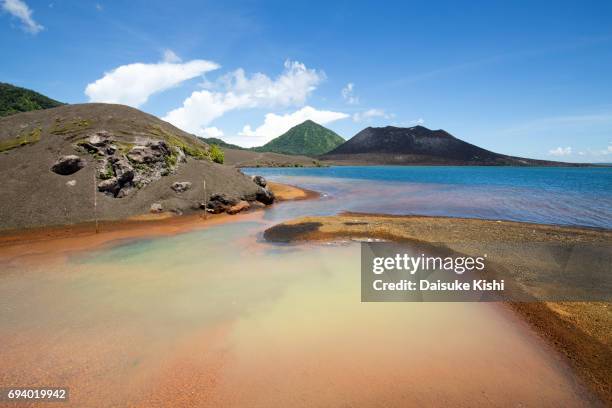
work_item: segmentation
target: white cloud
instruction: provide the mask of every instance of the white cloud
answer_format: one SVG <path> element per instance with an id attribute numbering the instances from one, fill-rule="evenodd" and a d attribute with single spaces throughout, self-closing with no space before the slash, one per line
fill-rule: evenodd
<path id="1" fill-rule="evenodd" d="M 182 60 L 175 52 L 170 49 L 166 49 L 163 53 L 163 61 L 169 63 L 178 63 L 182 62 Z"/>
<path id="2" fill-rule="evenodd" d="M 274 138 L 284 133 L 291 128 L 307 120 L 311 120 L 319 124 L 323 125 L 349 117 L 349 115 L 341 112 L 318 110 L 310 106 L 306 106 L 292 113 L 281 115 L 270 113 L 266 114 L 263 124 L 253 130 L 250 125 L 246 125 L 239 134 L 241 136 L 249 136 L 243 143 L 247 146 L 256 146 L 264 144 Z"/>
<path id="3" fill-rule="evenodd" d="M 172 62 L 166 61 L 152 64 L 136 63 L 120 66 L 109 72 L 105 73 L 103 77 L 87 85 L 85 92 L 91 102 L 119 103 L 137 107 L 145 103 L 151 95 L 171 88 L 185 81 L 221 67 L 214 62 L 203 60 L 193 60 L 183 63 Z M 171 51 L 167 50 L 163 58 L 178 57 Z"/>
<path id="4" fill-rule="evenodd" d="M 169 112 L 163 119 L 187 131 L 198 134 L 202 133 L 205 126 L 215 119 L 232 110 L 252 108 L 298 106 L 303 105 L 310 94 L 325 77 L 324 73 L 307 67 L 299 62 L 285 61 L 284 70 L 277 78 L 273 79 L 262 73 L 256 73 L 247 78 L 243 69 L 239 69 L 222 77 L 216 84 L 207 83 L 201 84 L 208 89 L 193 92 L 184 102 L 182 106 Z"/>
<path id="5" fill-rule="evenodd" d="M 610 145 L 605 148 L 606 149 L 599 150 L 587 149 L 588 153 L 592 156 L 596 156 L 594 157 L 600 156 L 604 156 L 611 155 L 612 153 L 612 145 Z"/>
<path id="6" fill-rule="evenodd" d="M 390 119 L 394 116 L 390 114 L 387 114 L 384 110 L 380 109 L 370 109 L 363 112 L 360 112 L 353 114 L 353 120 L 356 122 L 360 122 L 370 120 L 374 118 L 378 117 L 386 119 Z"/>
<path id="7" fill-rule="evenodd" d="M 597 149 L 587 148 L 584 150 L 578 151 L 577 154 L 582 157 L 587 158 L 587 160 L 595 160 L 593 161 L 607 160 L 607 156 L 612 154 L 612 143 L 603 149 Z M 561 148 L 550 150 L 548 154 L 552 154 L 553 150 L 556 154 L 553 155 L 559 155 L 559 149 L 566 151 L 568 148 L 563 149 Z"/>
<path id="8" fill-rule="evenodd" d="M 221 138 L 224 134 L 224 132 L 216 127 L 209 127 L 202 129 L 202 136 L 207 137 Z"/>
<path id="9" fill-rule="evenodd" d="M 22 24 L 24 30 L 30 33 L 35 34 L 39 32 L 45 28 L 36 22 L 32 17 L 32 11 L 29 7 L 24 1 L 20 0 L 2 0 L 2 9 L 20 20 Z"/>
<path id="10" fill-rule="evenodd" d="M 348 83 L 341 91 L 342 96 L 345 101 L 349 104 L 357 104 L 359 103 L 359 99 L 358 97 L 354 95 L 354 84 L 352 83 Z"/>
<path id="11" fill-rule="evenodd" d="M 553 156 L 567 156 L 572 154 L 572 148 L 570 147 L 557 147 L 557 148 L 550 150 L 548 153 Z"/>

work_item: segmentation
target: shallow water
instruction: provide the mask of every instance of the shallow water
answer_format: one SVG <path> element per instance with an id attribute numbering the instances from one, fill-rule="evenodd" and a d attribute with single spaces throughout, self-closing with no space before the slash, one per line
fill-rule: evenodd
<path id="1" fill-rule="evenodd" d="M 0 279 L 0 381 L 3 386 L 69 386 L 71 395 L 70 406 L 262 406 L 415 406 L 472 405 L 581 406 L 583 391 L 560 357 L 502 305 L 478 303 L 360 303 L 359 248 L 354 242 L 322 245 L 274 246 L 260 241 L 259 234 L 272 221 L 320 204 L 306 201 L 280 204 L 259 220 L 232 223 L 170 237 L 120 242 L 111 247 L 73 255 L 65 262 L 37 265 L 5 264 Z"/>
<path id="2" fill-rule="evenodd" d="M 552 224 L 573 225 L 612 228 L 612 167 L 602 168 L 543 168 L 444 166 L 402 167 L 396 166 L 348 166 L 324 168 L 268 168 L 243 169 L 246 173 L 263 175 L 271 180 L 301 186 L 325 193 L 327 199 L 309 206 L 312 212 L 321 215 L 334 214 L 342 210 L 386 213 L 452 216 L 510 220 Z"/>

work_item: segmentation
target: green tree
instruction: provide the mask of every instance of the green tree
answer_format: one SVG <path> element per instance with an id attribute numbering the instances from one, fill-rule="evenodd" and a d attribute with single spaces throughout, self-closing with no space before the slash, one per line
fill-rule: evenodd
<path id="1" fill-rule="evenodd" d="M 224 152 L 217 145 L 213 144 L 210 147 L 209 152 L 209 156 L 213 162 L 220 163 L 218 164 L 223 164 L 224 162 Z"/>

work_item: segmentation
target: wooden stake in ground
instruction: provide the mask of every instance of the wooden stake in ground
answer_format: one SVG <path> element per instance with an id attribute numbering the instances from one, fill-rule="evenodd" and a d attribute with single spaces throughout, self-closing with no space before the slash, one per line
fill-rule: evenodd
<path id="1" fill-rule="evenodd" d="M 206 182 L 204 178 L 203 181 L 203 196 L 204 214 L 204 218 L 207 219 L 207 207 L 206 186 Z"/>
<path id="2" fill-rule="evenodd" d="M 97 199 L 96 176 L 96 172 L 94 167 L 93 176 L 93 190 L 94 208 L 95 228 L 96 234 L 99 233 L 99 227 L 97 213 Z"/>

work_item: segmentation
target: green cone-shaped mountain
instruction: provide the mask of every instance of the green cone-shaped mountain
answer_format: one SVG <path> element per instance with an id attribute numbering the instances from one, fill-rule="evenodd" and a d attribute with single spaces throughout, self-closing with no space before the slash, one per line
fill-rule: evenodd
<path id="1" fill-rule="evenodd" d="M 0 82 L 0 117 L 22 112 L 45 109 L 56 107 L 63 105 L 62 103 L 49 98 L 37 92 L 27 89 L 14 86 L 10 84 Z"/>
<path id="2" fill-rule="evenodd" d="M 292 128 L 282 135 L 272 140 L 263 146 L 252 149 L 261 152 L 271 152 L 295 155 L 316 156 L 324 154 L 334 149 L 346 141 L 334 132 L 310 120 L 306 121 Z"/>

